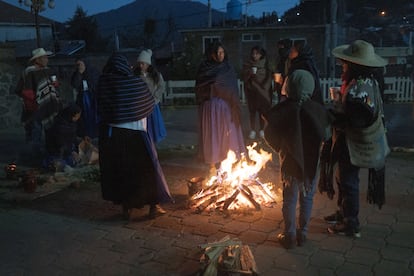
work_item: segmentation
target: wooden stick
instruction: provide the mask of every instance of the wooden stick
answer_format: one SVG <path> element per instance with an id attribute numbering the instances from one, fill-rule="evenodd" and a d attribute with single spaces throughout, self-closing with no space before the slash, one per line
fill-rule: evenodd
<path id="1" fill-rule="evenodd" d="M 240 191 L 238 188 L 232 195 L 232 196 L 225 200 L 224 207 L 223 205 L 223 210 L 227 210 L 230 205 L 236 198 L 240 192 Z"/>
<path id="2" fill-rule="evenodd" d="M 240 189 L 243 196 L 245 196 L 254 206 L 256 210 L 261 210 L 261 208 L 260 204 L 256 202 L 254 198 L 249 195 L 244 189 Z"/>
<path id="3" fill-rule="evenodd" d="M 255 178 L 254 183 L 258 185 L 266 195 L 267 196 L 275 203 L 276 203 L 276 201 L 272 196 L 268 190 L 262 182 L 260 182 L 257 178 L 256 180 Z"/>
<path id="4" fill-rule="evenodd" d="M 204 211 L 205 209 L 213 203 L 216 202 L 217 198 L 216 194 L 215 196 L 211 196 L 211 198 L 205 202 L 204 202 L 198 206 L 197 207 L 197 211 L 200 212 Z"/>

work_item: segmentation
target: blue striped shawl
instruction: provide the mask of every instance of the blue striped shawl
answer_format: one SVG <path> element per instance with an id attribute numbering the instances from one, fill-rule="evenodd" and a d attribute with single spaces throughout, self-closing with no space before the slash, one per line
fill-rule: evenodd
<path id="1" fill-rule="evenodd" d="M 127 59 L 123 55 L 115 54 L 109 60 L 105 67 L 104 72 L 100 77 L 98 83 L 98 112 L 101 123 L 108 124 L 113 124 L 137 121 L 146 117 L 153 111 L 154 105 L 154 99 L 149 90 L 145 82 L 138 76 L 134 76 L 128 65 Z"/>

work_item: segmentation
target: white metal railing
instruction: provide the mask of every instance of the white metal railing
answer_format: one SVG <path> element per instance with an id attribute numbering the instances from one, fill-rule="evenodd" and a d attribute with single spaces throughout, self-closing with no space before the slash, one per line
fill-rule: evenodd
<path id="1" fill-rule="evenodd" d="M 413 81 L 407 77 L 385 77 L 385 89 L 384 94 L 387 102 L 414 102 L 413 91 Z M 167 89 L 163 96 L 163 104 L 175 99 L 186 98 L 194 98 L 195 96 L 194 90 L 195 80 L 181 80 L 175 81 L 169 80 L 167 83 Z M 321 78 L 321 88 L 323 92 L 323 97 L 326 103 L 330 100 L 329 95 L 329 87 L 334 86 L 340 86 L 341 82 L 340 78 Z M 244 91 L 244 85 L 242 81 L 238 80 L 240 99 L 242 103 L 246 102 Z"/>

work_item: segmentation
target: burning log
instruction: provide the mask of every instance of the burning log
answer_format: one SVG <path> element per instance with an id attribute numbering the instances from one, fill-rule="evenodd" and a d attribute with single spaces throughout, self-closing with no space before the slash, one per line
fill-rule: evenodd
<path id="1" fill-rule="evenodd" d="M 260 154 L 253 149 L 253 147 L 248 147 L 249 151 L 249 157 L 253 162 L 247 162 L 245 158 L 237 159 L 235 153 L 230 150 L 226 160 L 222 161 L 216 175 L 213 176 L 207 181 L 205 186 L 197 194 L 191 194 L 191 207 L 196 209 L 196 212 L 201 212 L 207 209 L 209 210 L 216 209 L 226 211 L 231 209 L 248 208 L 252 207 L 257 210 L 261 210 L 261 204 L 267 204 L 276 202 L 271 192 L 266 185 L 262 183 L 256 178 L 257 174 L 271 158 L 271 154 L 261 150 Z M 200 182 L 201 177 L 196 177 L 190 182 Z"/>
<path id="2" fill-rule="evenodd" d="M 241 192 L 244 197 L 254 206 L 256 210 L 261 210 L 261 207 L 259 203 L 257 203 L 257 202 L 253 197 L 253 196 L 243 189 L 241 189 Z"/>
<path id="3" fill-rule="evenodd" d="M 231 198 L 230 196 L 227 200 L 226 199 L 223 206 L 223 210 L 227 210 L 232 202 L 236 199 L 240 192 L 240 190 L 238 189 L 232 194 Z"/>
<path id="4" fill-rule="evenodd" d="M 202 203 L 195 208 L 197 208 L 197 212 L 200 213 L 203 211 L 212 204 L 216 202 L 218 197 L 215 195 L 213 196 L 212 196 L 207 200 L 203 202 L 200 202 Z"/>
<path id="5" fill-rule="evenodd" d="M 267 197 L 273 201 L 273 203 L 276 203 L 276 200 L 272 197 L 271 193 L 263 183 L 257 179 L 255 179 L 254 182 L 264 193 Z"/>

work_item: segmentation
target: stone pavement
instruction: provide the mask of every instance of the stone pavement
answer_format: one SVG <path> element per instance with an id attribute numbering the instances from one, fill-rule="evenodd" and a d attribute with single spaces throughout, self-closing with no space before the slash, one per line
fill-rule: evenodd
<path id="1" fill-rule="evenodd" d="M 100 199 L 99 182 L 84 181 L 78 189 L 68 188 L 34 200 L 14 202 L 0 200 L 0 231 L 1 257 L 0 275 L 196 275 L 199 268 L 199 259 L 202 253 L 198 245 L 218 240 L 227 235 L 239 239 L 251 248 L 261 275 L 414 275 L 414 154 L 409 152 L 393 152 L 387 161 L 386 182 L 386 203 L 381 209 L 366 202 L 367 170 L 361 170 L 360 192 L 362 237 L 358 239 L 331 235 L 326 232 L 327 225 L 322 218 L 335 210 L 335 200 L 330 200 L 324 195 L 316 193 L 307 245 L 286 251 L 276 242 L 276 234 L 280 232 L 283 225 L 280 197 L 274 208 L 264 207 L 259 211 L 224 214 L 217 212 L 206 212 L 197 214 L 187 208 L 187 194 L 186 181 L 191 177 L 205 173 L 206 168 L 195 161 L 193 148 L 196 142 L 195 110 L 171 109 L 163 111 L 169 137 L 160 144 L 160 157 L 165 174 L 177 203 L 164 205 L 168 213 L 153 220 L 146 219 L 147 210 L 136 211 L 134 219 L 128 222 L 121 219 L 119 208 Z M 8 146 L 20 142 L 15 130 L 0 131 L 1 164 L 19 155 Z M 277 179 L 278 160 L 274 160 L 267 170 Z M 177 116 L 184 116 L 177 122 Z"/>

